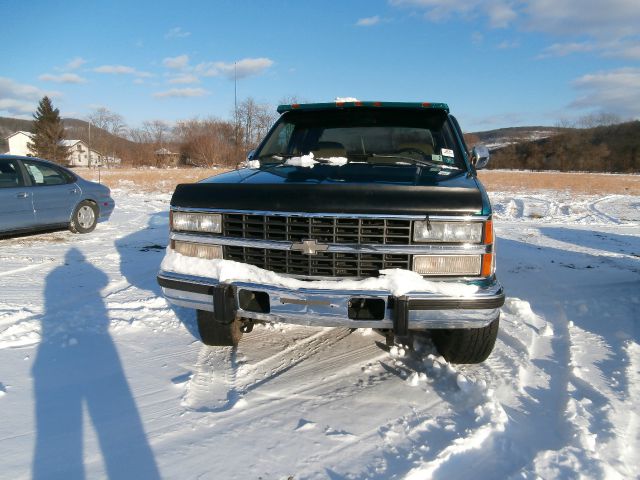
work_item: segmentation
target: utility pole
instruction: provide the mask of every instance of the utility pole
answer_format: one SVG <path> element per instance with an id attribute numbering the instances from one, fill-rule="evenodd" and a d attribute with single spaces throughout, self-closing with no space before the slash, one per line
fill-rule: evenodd
<path id="1" fill-rule="evenodd" d="M 238 62 L 234 61 L 234 126 L 235 148 L 235 152 L 236 162 L 238 161 L 239 147 L 239 140 L 238 136 L 239 130 L 239 122 L 237 106 L 237 63 Z"/>
<path id="2" fill-rule="evenodd" d="M 92 162 L 91 145 L 91 123 L 89 120 L 88 125 L 88 167 L 91 167 Z"/>

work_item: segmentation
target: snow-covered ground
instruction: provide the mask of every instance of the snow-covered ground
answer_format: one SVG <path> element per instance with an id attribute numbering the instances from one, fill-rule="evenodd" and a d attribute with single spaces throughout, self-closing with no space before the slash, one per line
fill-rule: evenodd
<path id="1" fill-rule="evenodd" d="M 376 332 L 277 325 L 260 326 L 244 337 L 238 350 L 205 347 L 197 340 L 194 312 L 167 306 L 154 279 L 166 246 L 169 195 L 116 190 L 117 209 L 111 220 L 89 235 L 79 236 L 63 231 L 0 241 L 0 478 L 205 478 L 210 479 L 569 478 L 637 478 L 640 474 L 638 400 L 640 396 L 640 197 L 613 195 L 602 197 L 575 197 L 562 193 L 492 193 L 498 237 L 498 275 L 508 291 L 496 348 L 485 364 L 455 367 L 441 360 L 428 340 L 387 350 Z"/>

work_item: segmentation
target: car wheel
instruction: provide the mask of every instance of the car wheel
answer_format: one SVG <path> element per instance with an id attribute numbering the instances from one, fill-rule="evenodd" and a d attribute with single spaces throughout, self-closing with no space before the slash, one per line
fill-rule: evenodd
<path id="1" fill-rule="evenodd" d="M 222 324 L 216 320 L 213 312 L 201 310 L 197 310 L 197 317 L 198 329 L 203 343 L 210 346 L 232 346 L 236 348 L 243 334 L 241 330 L 241 322 L 238 318 L 228 324 Z"/>
<path id="2" fill-rule="evenodd" d="M 96 205 L 90 201 L 84 200 L 76 206 L 76 207 L 73 213 L 70 224 L 70 230 L 75 233 L 88 233 L 94 230 L 96 226 L 98 218 L 98 209 Z"/>
<path id="3" fill-rule="evenodd" d="M 499 326 L 499 317 L 491 323 L 485 327 L 481 328 L 461 329 L 441 329 L 431 331 L 431 337 L 439 353 L 450 363 L 465 364 L 472 364 L 484 362 L 494 348 L 498 332 Z"/>

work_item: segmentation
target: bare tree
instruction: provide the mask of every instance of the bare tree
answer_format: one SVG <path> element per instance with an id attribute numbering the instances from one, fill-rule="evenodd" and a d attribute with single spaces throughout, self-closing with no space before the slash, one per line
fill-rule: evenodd
<path id="1" fill-rule="evenodd" d="M 247 150 L 255 148 L 266 134 L 271 126 L 277 118 L 277 113 L 275 108 L 268 104 L 259 104 L 251 97 L 248 98 L 239 103 L 236 111 L 234 112 L 235 116 L 235 124 L 239 127 L 241 142 L 241 147 Z"/>
<path id="2" fill-rule="evenodd" d="M 204 120 L 195 119 L 178 122 L 172 131 L 175 139 L 180 145 L 180 153 L 186 163 L 201 167 L 211 167 L 220 165 L 231 166 L 236 165 L 235 125 L 229 122 L 211 118 Z"/>
<path id="3" fill-rule="evenodd" d="M 171 140 L 170 136 L 172 131 L 171 126 L 166 122 L 162 120 L 152 120 L 143 122 L 143 129 L 148 135 L 149 141 L 155 144 L 156 147 L 161 148 L 169 141 Z"/>
<path id="4" fill-rule="evenodd" d="M 126 125 L 123 117 L 119 114 L 113 112 L 104 107 L 99 107 L 88 115 L 88 121 L 92 127 L 96 127 L 91 134 L 91 143 L 90 148 L 95 148 L 104 156 L 106 165 L 109 166 L 118 154 L 118 137 L 123 136 L 126 132 Z"/>

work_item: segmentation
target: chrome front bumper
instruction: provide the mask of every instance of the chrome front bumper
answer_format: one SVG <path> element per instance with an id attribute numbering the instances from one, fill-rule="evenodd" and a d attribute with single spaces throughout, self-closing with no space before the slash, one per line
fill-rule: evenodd
<path id="1" fill-rule="evenodd" d="M 445 328 L 475 328 L 484 327 L 499 317 L 500 308 L 504 303 L 504 292 L 502 286 L 495 280 L 479 288 L 473 296 L 461 298 L 426 292 L 410 292 L 400 297 L 394 296 L 389 291 L 335 290 L 306 288 L 293 290 L 281 287 L 242 282 L 231 282 L 235 292 L 235 307 L 238 316 L 257 320 L 315 326 L 361 328 L 394 329 L 398 335 L 410 330 L 419 330 Z M 160 270 L 157 279 L 167 300 L 175 305 L 214 312 L 214 289 L 229 286 L 214 279 L 181 274 Z M 384 317 L 378 320 L 358 320 L 349 318 L 349 304 L 355 298 L 381 299 L 385 302 Z M 243 290 L 266 293 L 269 299 L 269 309 L 267 313 L 246 310 L 241 308 L 239 294 Z"/>

